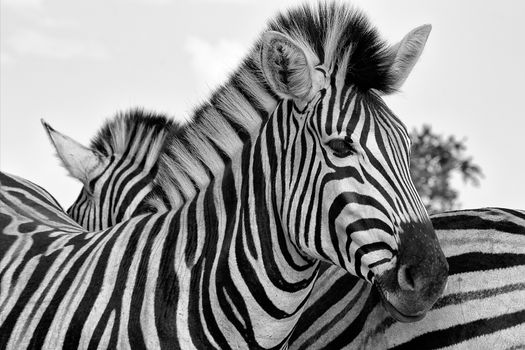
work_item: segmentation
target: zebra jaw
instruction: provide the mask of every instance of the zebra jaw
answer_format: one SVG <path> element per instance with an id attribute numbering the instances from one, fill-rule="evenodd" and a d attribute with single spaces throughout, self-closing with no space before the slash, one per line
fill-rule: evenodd
<path id="1" fill-rule="evenodd" d="M 400 311 L 388 301 L 388 292 L 383 290 L 378 284 L 374 284 L 374 285 L 380 296 L 384 308 L 388 311 L 390 315 L 398 321 L 407 323 L 419 321 L 419 320 L 423 319 L 426 314 L 426 311 L 419 314 L 411 315 L 406 315 Z"/>

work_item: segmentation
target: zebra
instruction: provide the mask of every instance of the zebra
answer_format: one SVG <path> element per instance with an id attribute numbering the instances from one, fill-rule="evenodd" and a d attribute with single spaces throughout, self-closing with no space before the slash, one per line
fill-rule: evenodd
<path id="1" fill-rule="evenodd" d="M 153 181 L 157 172 L 157 161 L 164 148 L 166 136 L 177 128 L 177 124 L 164 115 L 145 111 L 140 108 L 119 113 L 104 124 L 92 141 L 90 147 L 86 147 L 67 136 L 58 132 L 42 119 L 42 123 L 51 141 L 62 164 L 68 171 L 71 176 L 79 180 L 84 185 L 75 203 L 66 211 L 73 219 L 89 231 L 105 229 L 146 211 L 168 210 L 170 206 L 165 202 L 148 201 L 148 193 L 157 193 L 154 198 L 161 198 L 162 189 L 155 188 Z"/>
<path id="2" fill-rule="evenodd" d="M 428 218 L 408 174 L 408 138 L 406 129 L 381 100 L 381 94 L 392 92 L 403 83 L 420 54 L 431 27 L 423 26 L 409 33 L 399 44 L 391 47 L 383 43 L 363 15 L 343 4 L 322 4 L 315 7 L 299 7 L 276 17 L 233 77 L 196 112 L 194 121 L 178 132 L 169 149 L 177 158 L 161 157 L 158 169 L 160 184 L 170 185 L 166 172 L 183 170 L 195 180 L 192 164 L 213 174 L 209 184 L 179 210 L 138 215 L 104 231 L 64 235 L 39 225 L 29 232 L 4 232 L 0 239 L 7 252 L 0 257 L 0 266 L 9 267 L 6 274 L 0 269 L 5 287 L 0 293 L 0 345 L 10 348 L 33 347 L 162 347 L 281 347 L 305 304 L 319 269 L 319 261 L 326 260 L 369 282 L 375 283 L 386 306 L 395 317 L 407 321 L 421 318 L 444 289 L 448 267 Z M 167 197 L 181 195 L 179 181 L 167 189 Z M 88 159 L 85 164 L 99 164 Z"/>
<path id="3" fill-rule="evenodd" d="M 181 165 L 176 162 L 175 161 L 174 166 L 165 168 L 169 168 L 171 173 L 175 173 L 174 172 L 172 169 L 177 167 L 179 164 L 179 166 Z M 195 173 L 197 173 L 200 171 L 197 171 L 192 173 L 192 176 L 194 176 L 190 181 L 192 181 L 199 177 L 199 175 L 195 176 Z M 184 181 L 179 181 L 180 177 L 183 177 L 181 176 L 176 176 L 178 182 L 182 182 Z M 193 168 L 195 168 L 199 167 L 198 165 L 192 164 Z M 185 188 L 183 187 L 187 188 L 189 186 L 181 186 L 181 187 Z M 206 176 L 201 176 L 201 178 L 206 178 Z M 422 28 L 426 30 L 428 29 L 429 31 L 429 28 Z M 178 163 L 182 163 L 184 162 L 180 162 Z M 428 35 L 428 34 L 429 33 L 425 34 Z M 177 147 L 174 148 L 177 149 Z M 173 178 L 173 177 L 174 176 L 170 177 Z M 426 36 L 425 39 L 426 41 Z"/>
<path id="4" fill-rule="evenodd" d="M 525 305 L 523 301 L 525 269 L 525 212 L 499 208 L 486 208 L 473 210 L 461 210 L 431 215 L 432 222 L 449 261 L 450 273 L 447 289 L 423 321 L 404 325 L 386 314 L 377 295 L 369 285 L 340 269 L 324 264 L 323 269 L 312 291 L 312 297 L 298 321 L 289 342 L 289 349 L 313 349 L 320 348 L 343 349 L 404 349 L 417 348 L 434 349 L 454 346 L 455 349 L 518 348 L 525 345 L 525 341 L 522 336 L 525 325 Z M 54 198 L 41 188 L 26 180 L 0 173 L 0 182 L 4 190 L 10 192 L 17 201 L 23 201 L 33 217 L 48 218 L 46 223 L 57 222 L 62 231 L 67 224 L 74 226 Z"/>
<path id="5" fill-rule="evenodd" d="M 408 325 L 398 322 L 386 315 L 384 309 L 379 305 L 379 298 L 370 285 L 338 268 L 323 264 L 319 277 L 315 283 L 311 295 L 296 325 L 289 342 L 290 349 L 322 348 L 399 349 L 414 347 L 421 348 L 441 348 L 447 346 L 458 348 L 510 348 L 525 344 L 520 338 L 525 326 L 525 305 L 519 295 L 525 292 L 525 281 L 508 278 L 507 283 L 500 279 L 506 275 L 525 276 L 525 273 L 519 273 L 525 266 L 525 212 L 498 208 L 485 208 L 473 210 L 463 210 L 431 215 L 431 220 L 449 262 L 451 273 L 448 283 L 449 287 L 423 321 Z M 129 128 L 118 128 L 119 117 L 115 121 L 107 124 L 103 129 L 111 125 L 115 132 L 126 133 Z M 137 123 L 141 123 L 141 113 L 127 113 Z M 491 289 L 486 283 L 487 279 L 502 285 Z M 482 314 L 476 304 L 483 305 L 482 311 L 487 310 L 496 314 Z M 508 310 L 501 312 L 498 305 L 505 305 Z M 118 168 L 109 168 L 114 172 L 119 172 Z M 62 149 L 69 149 L 65 143 Z M 133 157 L 133 153 L 128 153 L 128 157 Z M 494 250 L 496 254 L 486 253 Z M 127 139 L 129 135 L 120 137 Z"/>

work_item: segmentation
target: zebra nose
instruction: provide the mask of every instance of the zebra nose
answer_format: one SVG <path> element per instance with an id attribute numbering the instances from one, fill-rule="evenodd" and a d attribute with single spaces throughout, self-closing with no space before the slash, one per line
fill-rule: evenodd
<path id="1" fill-rule="evenodd" d="M 444 264 L 441 269 L 433 269 L 431 275 L 428 274 L 427 267 L 418 265 L 402 264 L 398 269 L 397 277 L 399 286 L 401 290 L 405 291 L 416 292 L 421 292 L 428 287 L 428 279 L 431 278 L 444 279 L 446 284 L 446 278 L 448 270 L 448 264 Z"/>
<path id="2" fill-rule="evenodd" d="M 410 314 L 418 314 L 422 312 L 426 312 L 441 294 L 446 284 L 448 273 L 448 265 L 444 259 L 445 263 L 429 261 L 431 259 L 425 259 L 409 262 L 399 265 L 397 273 L 397 282 L 399 290 L 404 293 L 406 299 L 404 305 L 404 310 Z"/>
<path id="3" fill-rule="evenodd" d="M 411 267 L 407 265 L 403 265 L 399 267 L 397 276 L 398 278 L 398 283 L 400 288 L 405 291 L 414 291 L 417 289 L 416 284 L 416 280 L 414 279 L 413 272 L 413 267 Z"/>

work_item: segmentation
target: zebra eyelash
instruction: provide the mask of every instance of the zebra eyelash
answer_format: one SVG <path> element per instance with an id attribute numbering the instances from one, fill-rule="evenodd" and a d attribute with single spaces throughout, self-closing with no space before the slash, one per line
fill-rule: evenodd
<path id="1" fill-rule="evenodd" d="M 357 152 L 355 148 L 351 139 L 347 138 L 336 138 L 338 139 L 333 139 L 328 141 L 326 144 L 333 152 L 333 154 L 337 157 L 343 158 L 351 155 L 356 153 Z"/>

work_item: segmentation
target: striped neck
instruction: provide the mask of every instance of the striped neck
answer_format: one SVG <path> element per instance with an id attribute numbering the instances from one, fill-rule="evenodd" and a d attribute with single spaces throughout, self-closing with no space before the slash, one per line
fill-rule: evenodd
<path id="1" fill-rule="evenodd" d="M 203 329 L 208 328 L 215 344 L 210 341 L 205 347 L 232 348 L 236 343 L 267 348 L 281 346 L 290 334 L 304 306 L 317 275 L 318 263 L 304 258 L 296 248 L 280 221 L 280 199 L 277 194 L 280 187 L 275 186 L 276 169 L 267 152 L 282 147 L 275 144 L 273 123 L 263 127 L 260 136 L 245 144 L 238 162 L 227 163 L 223 174 L 212 178 L 210 185 L 176 213 L 170 211 L 169 229 L 166 235 L 159 273 L 167 283 L 189 286 L 191 290 L 181 290 L 178 296 L 157 294 L 163 309 L 176 309 L 184 311 L 167 315 L 161 324 L 177 324 L 178 332 L 186 335 L 179 338 L 182 348 L 199 339 L 207 339 Z M 178 300 L 176 307 L 170 300 Z M 200 309 L 193 311 L 192 304 Z M 165 279 L 173 276 L 173 281 Z M 183 339 L 188 339 L 187 345 Z"/>

